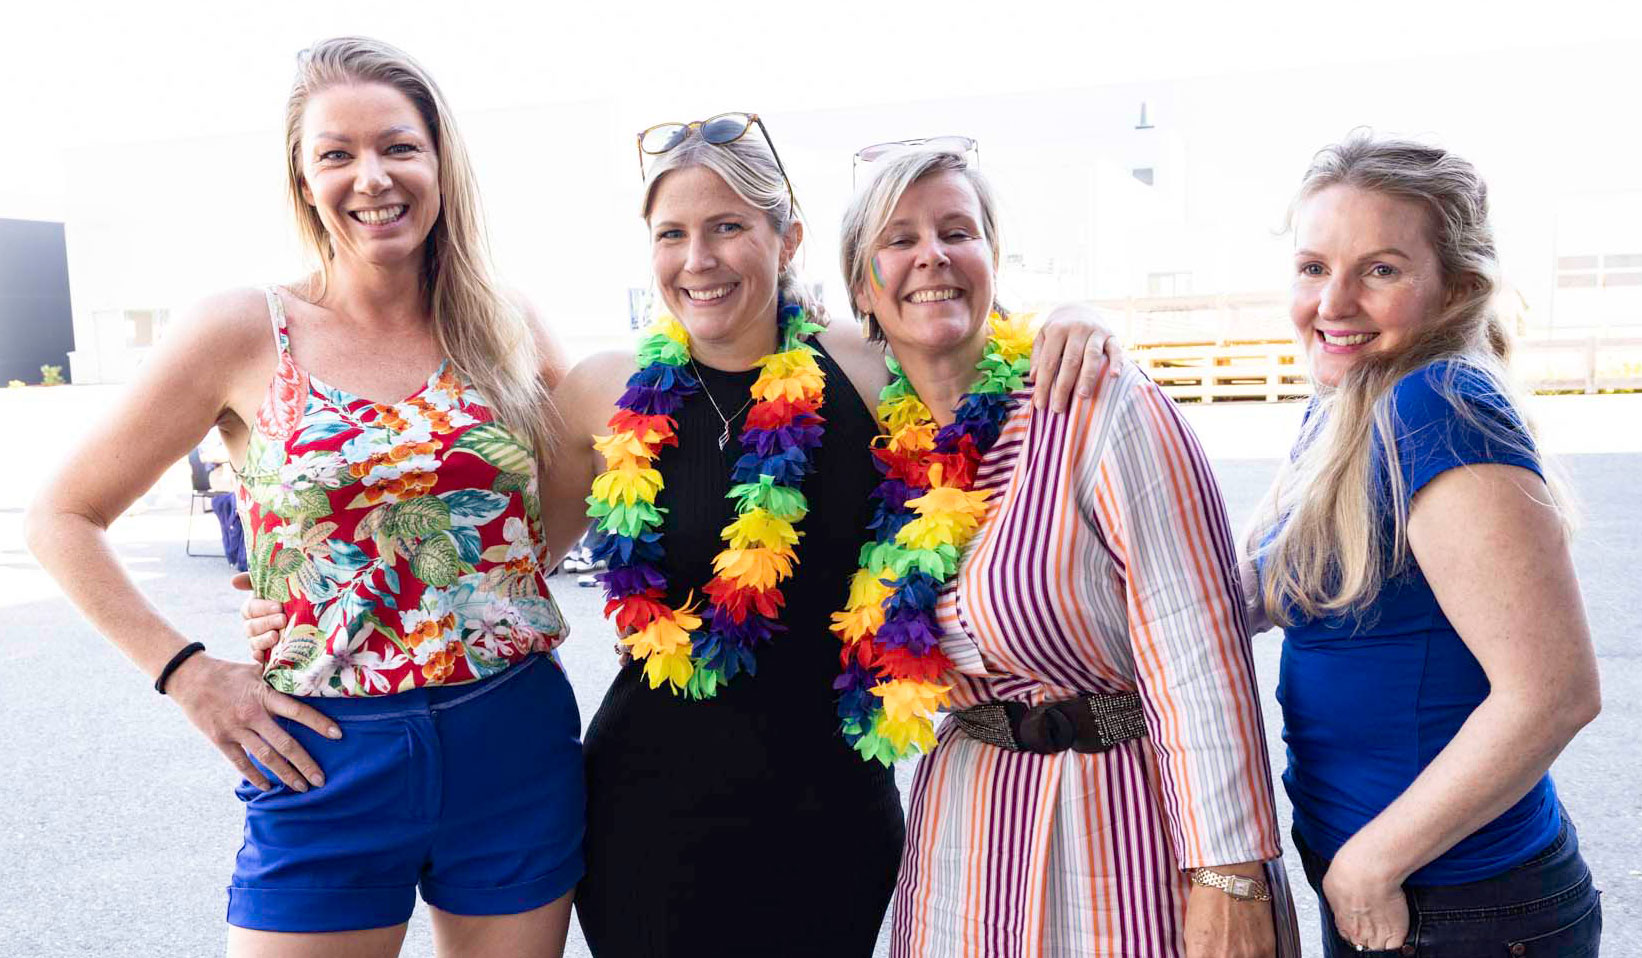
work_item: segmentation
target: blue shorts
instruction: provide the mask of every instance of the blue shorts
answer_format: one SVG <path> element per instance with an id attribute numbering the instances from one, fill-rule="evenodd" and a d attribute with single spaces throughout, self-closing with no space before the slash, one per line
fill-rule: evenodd
<path id="1" fill-rule="evenodd" d="M 279 720 L 321 766 L 327 783 L 306 793 L 293 791 L 264 769 L 274 787 L 266 793 L 244 781 L 235 791 L 246 807 L 245 837 L 228 891 L 227 922 L 238 927 L 279 932 L 332 932 L 392 926 L 408 921 L 418 887 L 428 904 L 459 915 L 514 915 L 554 901 L 575 887 L 582 875 L 585 792 L 578 711 L 569 683 L 555 660 L 535 656 L 490 678 L 464 685 L 414 690 L 380 697 L 305 699 L 337 722 L 344 736 L 336 742 L 295 723 Z"/>

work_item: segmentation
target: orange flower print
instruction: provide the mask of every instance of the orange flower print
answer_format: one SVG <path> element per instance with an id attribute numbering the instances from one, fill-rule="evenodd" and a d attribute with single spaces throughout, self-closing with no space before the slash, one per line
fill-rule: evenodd
<path id="1" fill-rule="evenodd" d="M 454 672 L 458 657 L 452 646 L 448 646 L 432 656 L 422 667 L 422 675 L 432 684 L 439 684 L 449 679 Z"/>
<path id="2" fill-rule="evenodd" d="M 392 406 L 376 403 L 372 407 L 376 414 L 376 419 L 374 425 L 395 432 L 405 432 L 410 426 L 409 421 L 399 414 L 398 410 Z"/>
<path id="3" fill-rule="evenodd" d="M 366 502 L 373 505 L 385 500 L 402 502 L 426 495 L 434 488 L 437 482 L 436 473 L 412 472 L 397 478 L 385 480 L 364 489 L 362 494 Z"/>

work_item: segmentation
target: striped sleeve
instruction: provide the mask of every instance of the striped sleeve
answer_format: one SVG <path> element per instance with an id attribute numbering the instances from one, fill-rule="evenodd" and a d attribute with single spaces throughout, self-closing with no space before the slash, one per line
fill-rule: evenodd
<path id="1" fill-rule="evenodd" d="M 1280 851 L 1258 695 L 1233 543 L 1220 492 L 1198 443 L 1167 397 L 1138 371 L 1130 371 L 1118 384 L 1120 406 L 1107 441 L 1081 464 L 1092 487 L 1093 521 L 1107 533 L 1107 545 L 1123 579 L 1130 643 L 1149 732 L 1160 774 L 1160 796 L 1180 868 L 1190 868 L 1275 858 Z"/>

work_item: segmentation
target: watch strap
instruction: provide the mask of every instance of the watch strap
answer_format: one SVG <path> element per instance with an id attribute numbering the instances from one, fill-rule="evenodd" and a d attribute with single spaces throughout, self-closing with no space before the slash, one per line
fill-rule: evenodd
<path id="1" fill-rule="evenodd" d="M 1244 876 L 1230 875 L 1205 867 L 1196 869 L 1191 874 L 1192 881 L 1196 884 L 1217 889 L 1238 900 L 1261 901 L 1271 901 L 1270 889 L 1265 881 Z"/>

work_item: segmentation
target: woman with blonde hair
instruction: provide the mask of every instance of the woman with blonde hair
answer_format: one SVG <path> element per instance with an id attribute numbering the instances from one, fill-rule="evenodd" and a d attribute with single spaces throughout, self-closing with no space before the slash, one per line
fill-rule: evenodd
<path id="1" fill-rule="evenodd" d="M 650 233 L 654 282 L 667 313 L 632 353 L 600 354 L 576 366 L 556 395 L 569 436 L 553 482 L 559 496 L 589 496 L 590 514 L 605 532 L 607 614 L 622 631 L 630 656 L 587 729 L 588 873 L 577 896 L 578 918 L 594 954 L 620 956 L 753 955 L 870 955 L 888 902 L 903 834 L 899 797 L 889 769 L 858 763 L 836 734 L 831 705 L 835 655 L 827 639 L 828 606 L 842 585 L 870 513 L 872 422 L 864 400 L 884 384 L 882 352 L 852 331 L 826 325 L 825 311 L 797 270 L 804 229 L 792 188 L 761 118 L 729 113 L 696 123 L 661 124 L 639 135 L 645 174 L 642 212 Z M 1089 388 L 1100 366 L 1074 347 L 1060 369 L 1084 370 Z M 1093 325 L 1074 313 L 1049 336 Z M 1059 345 L 1044 352 L 1059 365 Z"/>
<path id="2" fill-rule="evenodd" d="M 841 260 L 856 312 L 894 352 L 894 380 L 879 396 L 877 512 L 833 629 L 844 644 L 838 711 L 845 738 L 869 766 L 928 749 L 914 781 L 895 903 L 891 955 L 1103 955 L 1250 958 L 1299 954 L 1283 873 L 1260 711 L 1232 544 L 1219 492 L 1195 439 L 1163 393 L 1131 364 L 1059 417 L 1044 416 L 1027 402 L 1031 340 L 995 300 L 1000 228 L 986 179 L 958 153 L 909 147 L 882 161 L 845 216 Z M 931 724 L 937 707 L 952 711 L 937 734 Z"/>
<path id="3" fill-rule="evenodd" d="M 541 493 L 548 543 L 569 544 L 593 518 L 604 530 L 606 609 L 631 655 L 587 729 L 587 874 L 577 894 L 577 915 L 594 954 L 622 956 L 717 954 L 866 955 L 872 951 L 893 882 L 903 829 L 898 797 L 890 771 L 857 763 L 836 734 L 831 705 L 835 657 L 825 631 L 829 602 L 841 586 L 869 516 L 871 418 L 862 400 L 884 384 L 882 352 L 856 334 L 825 326 L 825 311 L 799 273 L 797 255 L 805 232 L 795 197 L 760 117 L 726 113 L 695 123 L 660 124 L 639 137 L 645 176 L 642 211 L 649 229 L 655 285 L 667 313 L 632 352 L 601 353 L 579 363 L 553 393 L 563 440 Z M 1069 391 L 1081 367 L 1092 390 L 1102 339 L 1085 342 L 1094 323 L 1076 311 L 1046 326 L 1044 352 L 1064 375 L 1044 377 Z M 275 605 L 252 603 L 246 609 L 254 649 L 278 640 L 287 620 Z"/>
<path id="4" fill-rule="evenodd" d="M 1295 249 L 1290 310 L 1317 392 L 1290 460 L 1277 477 L 1250 535 L 1246 578 L 1255 613 L 1285 627 L 1280 686 L 1289 761 L 1283 780 L 1294 805 L 1294 839 L 1321 900 L 1325 954 L 1595 955 L 1602 925 L 1598 895 L 1547 771 L 1559 752 L 1600 709 L 1599 678 L 1568 546 L 1569 506 L 1546 470 L 1507 370 L 1510 338 L 1493 304 L 1499 275 L 1484 183 L 1471 163 L 1438 147 L 1359 135 L 1317 153 L 1291 210 Z"/>
<path id="5" fill-rule="evenodd" d="M 472 174 L 453 118 L 432 78 L 405 54 L 369 38 L 333 38 L 302 53 L 286 116 L 289 183 L 297 226 L 319 266 L 291 285 L 223 292 L 194 306 L 29 512 L 29 545 L 76 603 L 244 774 L 245 838 L 229 889 L 230 955 L 395 955 L 420 886 L 441 955 L 558 954 L 563 946 L 572 889 L 581 876 L 584 793 L 576 703 L 551 652 L 565 631 L 543 577 L 547 558 L 537 490 L 551 439 L 544 388 L 560 374 L 559 351 L 524 304 L 504 297 L 488 276 Z M 109 548 L 105 527 L 215 425 L 224 435 L 236 471 L 256 594 L 280 603 L 291 624 L 263 668 L 205 656 L 146 602 Z"/>

